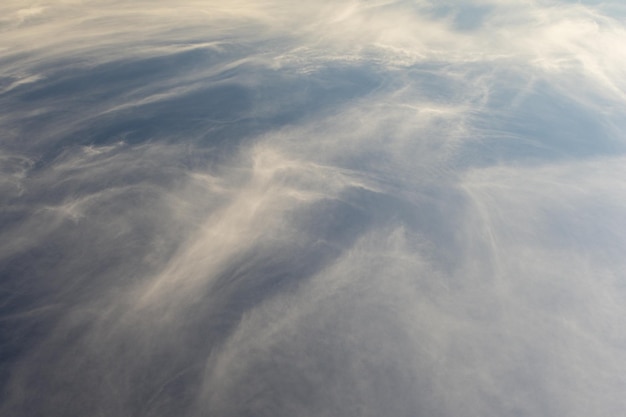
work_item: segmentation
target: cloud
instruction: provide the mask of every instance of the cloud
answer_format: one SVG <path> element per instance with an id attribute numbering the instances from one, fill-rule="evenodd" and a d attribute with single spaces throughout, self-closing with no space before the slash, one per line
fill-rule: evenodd
<path id="1" fill-rule="evenodd" d="M 0 142 L 0 326 L 0 415 L 290 415 L 596 416 L 619 415 L 624 406 L 623 260 L 626 190 L 624 166 L 624 30 L 617 3 L 498 0 L 463 2 L 351 1 L 298 4 L 280 0 L 244 1 L 124 2 L 84 1 L 43 1 L 28 9 L 15 0 L 1 4 Z"/>

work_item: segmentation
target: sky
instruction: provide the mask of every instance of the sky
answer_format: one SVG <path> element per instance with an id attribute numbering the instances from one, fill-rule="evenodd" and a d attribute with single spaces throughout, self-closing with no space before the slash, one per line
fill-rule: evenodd
<path id="1" fill-rule="evenodd" d="M 497 0 L 319 0 L 310 4 L 280 0 L 136 0 L 4 0 L 0 6 L 0 416 L 252 416 L 613 417 L 626 413 L 626 97 L 626 7 L 619 1 Z"/>

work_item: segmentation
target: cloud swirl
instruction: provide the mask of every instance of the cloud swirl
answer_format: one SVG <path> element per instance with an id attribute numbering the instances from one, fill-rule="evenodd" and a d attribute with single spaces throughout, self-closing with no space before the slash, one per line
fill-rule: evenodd
<path id="1" fill-rule="evenodd" d="M 0 414 L 26 416 L 381 416 L 617 416 L 626 411 L 626 260 L 626 25 L 626 8 L 616 1 L 480 0 L 471 1 L 325 0 L 306 5 L 282 0 L 184 1 L 45 0 L 28 7 L 20 0 L 4 0 L 0 12 Z"/>

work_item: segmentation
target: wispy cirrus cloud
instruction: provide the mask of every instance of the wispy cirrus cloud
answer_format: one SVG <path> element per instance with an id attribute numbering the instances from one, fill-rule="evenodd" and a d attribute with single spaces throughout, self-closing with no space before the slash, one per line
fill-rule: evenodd
<path id="1" fill-rule="evenodd" d="M 0 376 L 2 413 L 21 415 L 365 415 L 617 416 L 624 407 L 623 263 L 626 187 L 624 180 L 624 30 L 617 3 L 522 1 L 342 1 L 305 5 L 279 1 L 102 2 L 94 1 L 43 1 L 29 8 L 14 0 L 1 4 L 0 119 L 0 273 L 2 345 Z"/>

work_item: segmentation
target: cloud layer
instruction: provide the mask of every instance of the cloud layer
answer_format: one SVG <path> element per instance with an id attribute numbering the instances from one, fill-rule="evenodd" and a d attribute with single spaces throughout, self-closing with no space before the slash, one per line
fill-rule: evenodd
<path id="1" fill-rule="evenodd" d="M 626 95 L 626 10 L 617 2 L 489 0 L 459 2 L 403 1 L 322 1 L 308 6 L 280 0 L 219 2 L 187 0 L 178 2 L 42 1 L 31 7 L 9 0 L 0 6 L 0 414 L 27 416 L 371 416 L 616 416 L 626 410 L 626 286 L 626 237 Z"/>

